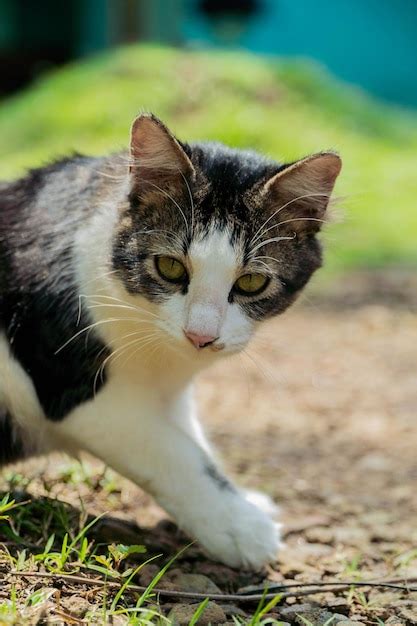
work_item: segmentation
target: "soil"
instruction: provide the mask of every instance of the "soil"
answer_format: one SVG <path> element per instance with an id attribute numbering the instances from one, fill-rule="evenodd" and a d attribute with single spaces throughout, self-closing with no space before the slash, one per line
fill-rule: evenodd
<path id="1" fill-rule="evenodd" d="M 416 419 L 417 397 L 417 322 L 413 279 L 406 279 L 410 294 L 395 298 L 389 283 L 372 298 L 372 287 L 380 278 L 362 276 L 345 280 L 349 287 L 344 294 L 342 286 L 296 305 L 289 313 L 269 323 L 246 353 L 222 363 L 202 376 L 198 384 L 198 397 L 204 425 L 221 453 L 226 469 L 243 486 L 265 491 L 280 504 L 285 544 L 275 565 L 262 574 L 241 573 L 209 561 L 194 544 L 176 562 L 163 583 L 174 590 L 190 584 L 177 579 L 181 574 L 200 573 L 222 592 L 234 592 L 251 584 L 262 590 L 265 579 L 276 582 L 392 579 L 417 577 L 417 438 Z M 104 539 L 146 544 L 150 553 L 173 554 L 188 542 L 175 528 L 151 499 L 129 482 L 104 472 L 95 464 L 87 481 L 64 473 L 69 462 L 53 456 L 49 461 L 31 461 L 20 467 L 21 485 L 32 496 L 58 497 L 79 511 L 80 507 L 92 515 L 106 511 L 123 521 Z M 270 616 L 292 624 L 335 624 L 348 619 L 367 624 L 417 624 L 417 593 L 369 588 L 287 599 L 270 610 Z M 210 606 L 213 623 L 233 623 L 233 614 L 248 624 L 251 611 L 247 604 L 221 602 Z M 187 615 L 187 601 L 160 600 L 164 612 L 181 624 L 181 609 Z M 66 589 L 72 616 L 77 598 L 93 607 L 95 599 L 71 585 Z M 158 569 L 153 563 L 144 569 L 136 582 L 146 585 Z M 12 477 L 8 469 L 3 484 Z"/>

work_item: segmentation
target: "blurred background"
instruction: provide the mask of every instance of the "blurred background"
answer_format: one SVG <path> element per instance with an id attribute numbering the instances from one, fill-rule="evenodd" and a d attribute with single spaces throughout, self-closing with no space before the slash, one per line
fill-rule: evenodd
<path id="1" fill-rule="evenodd" d="M 417 191 L 417 3 L 413 0 L 367 0 L 303 0 L 295 3 L 290 0 L 70 0 L 61 3 L 54 0 L 0 0 L 0 178 L 8 178 L 71 151 L 101 153 L 126 146 L 130 121 L 139 110 L 151 110 L 162 117 L 182 139 L 213 138 L 238 146 L 256 148 L 275 158 L 287 161 L 320 149 L 338 149 L 344 160 L 344 171 L 338 187 L 344 218 L 327 232 L 328 262 L 324 274 L 355 268 L 414 268 L 417 264 L 417 212 L 414 208 Z"/>
<path id="2" fill-rule="evenodd" d="M 327 148 L 340 151 L 344 165 L 336 190 L 340 208 L 325 232 L 326 264 L 295 308 L 268 324 L 259 338 L 230 365 L 226 360 L 199 381 L 198 399 L 205 426 L 220 449 L 230 471 L 243 485 L 268 492 L 282 506 L 285 543 L 273 581 L 319 580 L 326 576 L 359 580 L 403 577 L 413 580 L 417 574 L 416 422 L 417 270 L 417 0 L 53 0 L 0 0 L 0 179 L 11 178 L 74 151 L 97 155 L 127 147 L 131 121 L 139 111 L 154 111 L 182 140 L 213 139 L 235 146 L 254 148 L 284 163 Z M 30 553 L 54 531 L 58 544 L 79 533 L 80 510 L 134 520 L 142 526 L 152 525 L 164 516 L 149 497 L 109 471 L 53 458 L 0 472 L 0 491 L 28 490 L 36 507 L 19 508 L 12 535 L 0 528 L 0 563 L 11 563 L 10 550 L 26 546 L 13 566 L 19 569 L 27 546 L 31 562 L 46 566 Z M 393 594 L 352 594 L 347 605 L 322 599 L 329 610 L 321 622 L 299 618 L 310 624 L 338 623 L 341 612 L 364 624 L 417 624 L 416 606 L 394 601 Z M 248 585 L 249 578 L 230 578 L 192 556 L 184 571 L 208 574 L 224 591 Z M 35 499 L 41 496 L 71 504 L 74 523 L 55 521 L 51 507 Z M 160 526 L 144 537 L 160 554 L 169 544 Z M 19 596 L 20 605 L 30 607 L 26 578 Z M 86 604 L 101 611 L 99 593 Z"/>

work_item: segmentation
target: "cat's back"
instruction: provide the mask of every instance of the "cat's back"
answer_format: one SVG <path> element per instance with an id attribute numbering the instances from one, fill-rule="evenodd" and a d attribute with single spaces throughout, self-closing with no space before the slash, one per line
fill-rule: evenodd
<path id="1" fill-rule="evenodd" d="M 115 169 L 115 157 L 100 158 L 88 157 L 76 154 L 43 167 L 31 170 L 20 179 L 10 182 L 0 182 L 0 290 L 5 290 L 8 277 L 14 274 L 10 264 L 18 274 L 20 269 L 30 267 L 35 261 L 41 266 L 49 266 L 59 252 L 71 245 L 75 233 L 81 228 L 100 202 L 111 194 L 117 177 L 112 174 Z"/>
<path id="2" fill-rule="evenodd" d="M 106 181 L 100 170 L 108 168 L 106 159 L 87 157 L 76 154 L 71 157 L 59 160 L 44 167 L 30 170 L 25 176 L 10 182 L 0 182 L 0 230 L 7 233 L 10 228 L 23 228 L 29 221 L 36 231 L 45 222 L 58 224 L 63 217 L 62 212 L 66 211 L 68 215 L 76 215 L 81 219 L 83 212 L 87 212 L 91 206 L 91 198 L 99 193 L 100 187 L 106 187 Z"/>
<path id="3" fill-rule="evenodd" d="M 107 357 L 105 346 L 91 334 L 87 345 L 84 335 L 79 341 L 71 341 L 68 351 L 57 353 L 57 349 L 71 339 L 78 330 L 92 322 L 89 318 L 80 315 L 77 265 L 79 261 L 76 244 L 77 233 L 85 229 L 100 206 L 114 191 L 111 160 L 76 156 L 30 172 L 24 178 L 0 185 L 0 425 L 2 404 L 2 388 L 9 386 L 3 379 L 14 361 L 29 375 L 44 413 L 51 419 L 60 419 L 75 406 L 89 398 L 94 392 L 94 377 L 100 364 L 98 354 Z"/>

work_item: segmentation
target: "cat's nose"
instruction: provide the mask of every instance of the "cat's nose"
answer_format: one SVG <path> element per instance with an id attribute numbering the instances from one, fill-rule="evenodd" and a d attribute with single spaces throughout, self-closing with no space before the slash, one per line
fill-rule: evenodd
<path id="1" fill-rule="evenodd" d="M 200 349 L 213 343 L 217 338 L 213 336 L 207 335 L 202 335 L 184 330 L 184 334 L 195 347 L 195 348 Z"/>

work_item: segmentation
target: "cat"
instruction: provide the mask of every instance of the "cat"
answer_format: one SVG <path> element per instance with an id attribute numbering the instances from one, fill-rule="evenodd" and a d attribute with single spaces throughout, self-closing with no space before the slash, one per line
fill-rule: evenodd
<path id="1" fill-rule="evenodd" d="M 321 264 L 321 246 L 316 236 L 326 219 L 329 200 L 342 163 L 338 154 L 324 151 L 283 166 L 252 151 L 231 149 L 219 143 L 181 143 L 157 117 L 145 113 L 134 120 L 131 131 L 130 151 L 98 159 L 77 155 L 31 171 L 19 180 L 0 185 L 0 464 L 59 449 L 75 455 L 84 448 L 148 491 L 185 531 L 198 540 L 210 556 L 231 566 L 258 569 L 275 559 L 281 541 L 268 498 L 244 492 L 223 475 L 198 421 L 192 395 L 192 381 L 197 373 L 221 357 L 242 351 L 261 322 L 286 310 Z"/>

